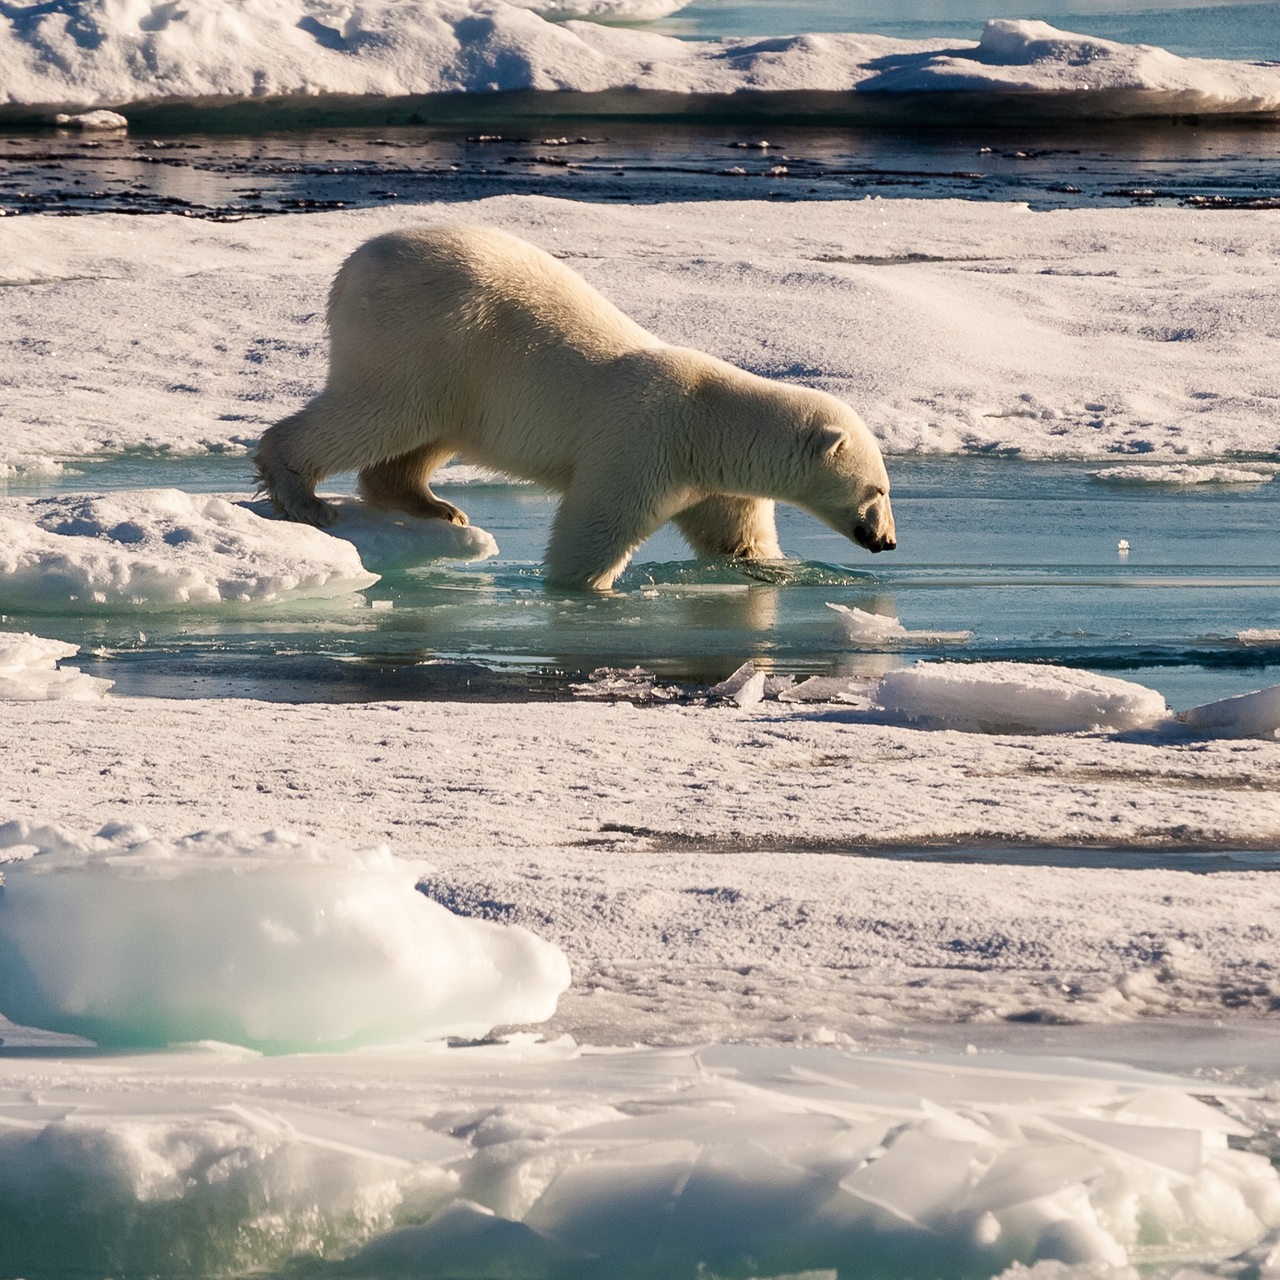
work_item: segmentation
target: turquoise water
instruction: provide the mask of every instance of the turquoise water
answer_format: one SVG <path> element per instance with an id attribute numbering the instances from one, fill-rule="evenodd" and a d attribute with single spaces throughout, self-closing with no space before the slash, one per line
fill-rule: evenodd
<path id="1" fill-rule="evenodd" d="M 555 499 L 527 485 L 436 486 L 498 540 L 500 555 L 471 565 L 431 561 L 387 576 L 364 594 L 379 607 L 342 610 L 311 604 L 112 614 L 9 615 L 6 625 L 76 642 L 98 654 L 80 661 L 81 668 L 114 679 L 120 692 L 191 696 L 238 695 L 293 700 L 564 695 L 598 668 L 646 668 L 662 683 L 689 693 L 721 679 L 748 658 L 782 675 L 868 674 L 923 657 L 1059 662 L 1136 680 L 1159 689 L 1175 709 L 1280 682 L 1280 643 L 1244 644 L 1240 631 L 1280 629 L 1280 481 L 1248 489 L 1214 487 L 1199 491 L 1106 484 L 1090 476 L 1102 464 L 1029 462 L 1006 457 L 890 458 L 900 546 L 873 558 L 801 512 L 779 508 L 779 529 L 788 562 L 754 567 L 694 561 L 674 529 L 664 529 L 642 547 L 612 595 L 568 596 L 543 586 L 541 560 Z M 245 458 L 115 459 L 59 482 L 64 492 L 171 485 L 189 490 L 246 492 Z M 973 631 L 966 644 L 858 647 L 846 639 L 828 602 L 894 615 L 911 631 Z"/>
<path id="2" fill-rule="evenodd" d="M 802 32 L 838 31 L 881 34 L 906 39 L 946 38 L 976 39 L 986 18 L 1037 18 L 1063 29 L 1125 42 L 1155 44 L 1183 56 L 1218 57 L 1240 59 L 1280 59 L 1280 5 L 1273 0 L 1262 3 L 1189 3 L 1154 6 L 1141 0 L 1047 0 L 1033 6 L 1016 0 L 864 0 L 843 3 L 838 0 L 699 0 L 656 26 L 670 33 L 696 37 L 781 35 Z"/>

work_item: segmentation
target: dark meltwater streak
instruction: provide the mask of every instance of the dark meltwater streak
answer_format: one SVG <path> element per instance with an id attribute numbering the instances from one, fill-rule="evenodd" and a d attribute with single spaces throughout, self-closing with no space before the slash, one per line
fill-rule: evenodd
<path id="1" fill-rule="evenodd" d="M 870 196 L 1024 201 L 1038 208 L 1158 204 L 1216 208 L 1274 206 L 1280 199 L 1275 165 L 1280 124 L 1228 125 L 1179 120 L 1083 125 L 1025 122 L 1015 110 L 1002 112 L 999 122 L 942 128 L 801 125 L 775 121 L 702 123 L 498 118 L 480 126 L 426 127 L 410 125 L 292 130 L 248 136 L 222 133 L 155 133 L 86 138 L 61 132 L 0 133 L 0 214 L 169 213 L 222 220 L 349 207 L 472 200 L 498 194 L 537 194 L 599 202 L 758 199 L 781 201 L 835 200 Z"/>

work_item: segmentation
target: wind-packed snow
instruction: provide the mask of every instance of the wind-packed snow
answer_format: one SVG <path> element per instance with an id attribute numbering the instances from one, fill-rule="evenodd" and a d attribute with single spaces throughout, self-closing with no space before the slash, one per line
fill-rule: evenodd
<path id="1" fill-rule="evenodd" d="M 1273 113 L 1280 108 L 1280 69 L 1264 64 L 1179 57 L 1157 47 L 1125 44 L 1059 30 L 1041 21 L 992 19 L 977 40 L 901 40 L 850 33 L 693 41 L 584 21 L 547 21 L 572 14 L 607 20 L 659 17 L 680 6 L 660 0 L 527 5 L 496 0 L 369 0 L 356 7 L 325 0 L 190 0 L 182 6 L 156 0 L 68 0 L 53 6 L 33 2 L 6 5 L 0 16 L 0 55 L 7 106 L 116 107 L 153 100 L 273 99 L 281 96 L 483 94 L 524 90 L 590 92 L 650 90 L 672 95 L 810 91 L 884 95 L 950 92 L 1066 95 L 1053 109 L 1063 114 L 1144 115 L 1184 112 Z"/>
<path id="2" fill-rule="evenodd" d="M 990 450 L 1040 457 L 1142 457 L 1145 466 L 1273 454 L 1280 442 L 1280 332 L 1273 300 L 1280 288 L 1280 212 L 1090 209 L 1036 212 L 1019 205 L 955 201 L 867 200 L 810 204 L 798 219 L 790 206 L 755 201 L 619 208 L 513 195 L 460 205 L 350 211 L 224 224 L 161 215 L 140 219 L 106 214 L 76 221 L 40 216 L 0 219 L 0 393 L 4 394 L 0 465 L 19 477 L 98 452 L 247 452 L 267 424 L 294 411 L 323 384 L 326 370 L 324 296 L 342 258 L 373 234 L 416 222 L 468 221 L 505 228 L 560 256 L 626 311 L 666 340 L 708 350 L 763 375 L 820 386 L 852 403 L 892 452 Z"/>
<path id="3" fill-rule="evenodd" d="M 72 667 L 60 665 L 59 660 L 74 657 L 79 651 L 77 645 L 24 633 L 0 631 L 0 699 L 19 699 L 30 700 L 63 699 L 83 701 L 102 697 L 112 684 L 111 680 L 90 676 Z"/>
<path id="4" fill-rule="evenodd" d="M 171 842 L 133 824 L 107 826 L 92 837 L 17 820 L 0 827 L 0 1011 L 15 1022 L 86 1036 L 105 1046 L 155 1047 L 208 1039 L 273 1050 L 306 1050 L 458 1035 L 483 1036 L 496 1024 L 536 1022 L 550 1016 L 570 977 L 563 953 L 523 929 L 457 917 L 414 890 L 430 867 L 396 857 L 386 846 L 354 851 L 281 835 L 214 831 Z"/>

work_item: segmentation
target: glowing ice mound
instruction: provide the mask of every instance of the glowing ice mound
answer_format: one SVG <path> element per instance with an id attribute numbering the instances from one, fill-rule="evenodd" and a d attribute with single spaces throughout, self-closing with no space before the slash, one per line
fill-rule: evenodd
<path id="1" fill-rule="evenodd" d="M 399 513 L 380 511 L 354 498 L 329 495 L 325 499 L 338 509 L 338 520 L 324 532 L 354 546 L 362 564 L 379 572 L 386 572 L 434 560 L 469 561 L 485 559 L 498 553 L 498 544 L 491 534 L 475 526 L 458 526 L 441 519 L 423 519 Z M 247 505 L 250 510 L 280 526 L 290 524 L 274 514 L 268 501 L 256 501 Z"/>
<path id="2" fill-rule="evenodd" d="M 484 1035 L 497 1024 L 537 1022 L 550 1016 L 570 977 L 563 953 L 522 928 L 460 918 L 415 890 L 423 866 L 394 857 L 385 847 L 355 853 L 328 848 L 278 833 L 206 832 L 167 842 L 138 827 L 108 828 L 86 839 L 52 827 L 12 822 L 0 828 L 0 851 L 8 851 L 0 904 L 0 1012 L 16 1023 L 89 1037 L 102 1045 L 140 1047 L 213 1039 L 274 1052 L 341 1048 L 419 1038 Z"/>
<path id="3" fill-rule="evenodd" d="M 1280 684 L 1262 690 L 1201 705 L 1179 713 L 1177 718 L 1197 734 L 1216 737 L 1256 737 L 1274 735 L 1280 728 Z"/>
<path id="4" fill-rule="evenodd" d="M 890 646 L 902 644 L 942 644 L 965 643 L 972 638 L 972 631 L 936 631 L 926 630 L 910 631 L 895 617 L 868 612 L 857 608 L 828 602 L 827 607 L 837 613 L 840 627 L 846 638 L 857 645 L 874 646 Z"/>
<path id="5" fill-rule="evenodd" d="M 945 662 L 920 664 L 884 675 L 875 697 L 882 710 L 920 726 L 981 732 L 1052 733 L 1100 729 L 1117 731 L 1154 726 L 1169 719 L 1169 711 L 1160 693 L 1135 683 L 1072 669 L 1011 662 L 963 663 Z"/>
<path id="6" fill-rule="evenodd" d="M 167 489 L 29 499 L 0 499 L 0 596 L 9 607 L 45 610 L 78 606 L 148 608 L 235 603 L 264 604 L 289 598 L 342 596 L 376 583 L 378 576 L 366 571 L 352 545 L 308 526 L 270 521 L 225 498 Z"/>
<path id="7" fill-rule="evenodd" d="M 87 701 L 102 697 L 113 684 L 112 680 L 89 676 L 74 668 L 58 667 L 57 660 L 75 656 L 79 651 L 77 645 L 24 633 L 4 632 L 0 634 L 0 699 L 21 700 L 60 700 Z"/>

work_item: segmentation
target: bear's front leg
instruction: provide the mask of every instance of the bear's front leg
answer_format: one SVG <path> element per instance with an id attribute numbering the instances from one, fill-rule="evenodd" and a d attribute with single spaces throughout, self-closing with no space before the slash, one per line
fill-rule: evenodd
<path id="1" fill-rule="evenodd" d="M 749 560 L 774 560 L 783 558 L 776 531 L 774 502 L 768 499 L 720 494 L 713 494 L 678 513 L 673 520 L 693 550 L 700 555 L 716 558 L 721 557 Z"/>
<path id="2" fill-rule="evenodd" d="M 585 473 L 579 469 L 559 505 L 545 557 L 548 585 L 583 590 L 607 591 L 626 566 L 636 548 L 669 517 L 669 512 L 659 510 L 656 503 L 645 501 L 645 495 L 634 492 L 634 477 L 610 479 L 607 473 Z"/>

